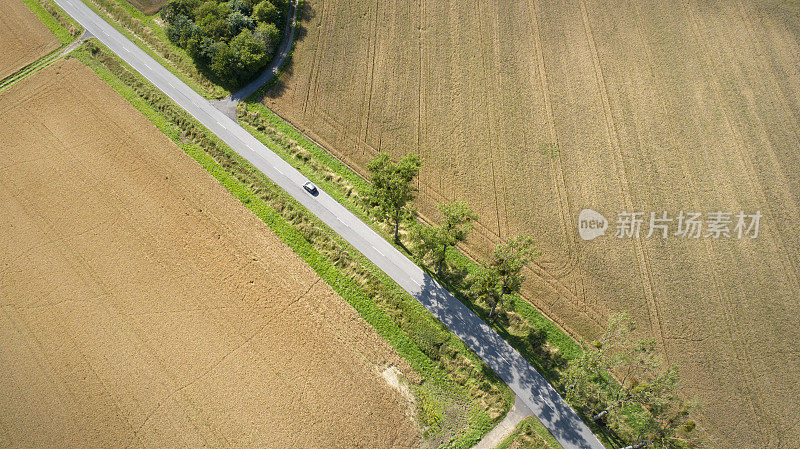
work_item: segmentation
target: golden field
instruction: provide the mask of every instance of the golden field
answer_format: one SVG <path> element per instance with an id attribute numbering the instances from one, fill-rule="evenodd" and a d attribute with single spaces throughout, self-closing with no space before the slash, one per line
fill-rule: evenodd
<path id="1" fill-rule="evenodd" d="M 0 443 L 0 447 L 243 447 L 406 448 L 419 446 L 418 430 L 408 416 L 410 403 L 380 375 L 390 365 L 409 375 L 414 374 L 366 322 L 258 219 L 120 96 L 75 59 L 57 63 L 0 94 L 0 272 Z"/>
<path id="2" fill-rule="evenodd" d="M 0 44 L 3 48 L 0 52 L 0 80 L 42 57 L 59 46 L 59 41 L 48 29 L 30 10 L 21 0 L 0 0 L 0 9 L 3 13 L 0 17 Z"/>
<path id="3" fill-rule="evenodd" d="M 596 336 L 611 311 L 627 311 L 660 345 L 668 362 L 679 363 L 689 393 L 703 403 L 701 423 L 715 447 L 796 447 L 800 434 L 800 350 L 800 234 L 796 231 L 800 218 L 800 5 L 784 0 L 679 2 L 590 0 L 455 2 L 377 2 L 334 0 L 307 0 L 304 29 L 287 72 L 263 102 L 363 175 L 367 161 L 381 150 L 398 157 L 410 151 L 424 156 L 418 206 L 424 217 L 434 218 L 436 202 L 466 199 L 482 219 L 465 251 L 478 258 L 499 241 L 523 233 L 537 237 L 544 254 L 531 268 L 524 296 L 573 335 Z M 680 212 L 762 212 L 758 238 L 651 238 L 614 239 L 616 214 L 624 211 L 667 212 L 674 219 Z M 577 216 L 584 207 L 597 210 L 610 220 L 609 235 L 587 242 L 577 236 Z"/>

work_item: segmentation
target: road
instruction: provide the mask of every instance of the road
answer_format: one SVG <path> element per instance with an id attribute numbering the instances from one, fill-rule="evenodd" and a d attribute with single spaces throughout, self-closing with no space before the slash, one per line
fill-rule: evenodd
<path id="1" fill-rule="evenodd" d="M 349 211 L 321 189 L 317 197 L 309 195 L 302 187 L 306 178 L 231 119 L 198 94 L 122 35 L 79 0 L 54 0 L 71 16 L 104 44 L 205 126 L 340 235 L 418 300 L 485 361 L 552 433 L 565 449 L 582 448 L 602 449 L 602 445 L 578 416 L 563 400 L 548 382 L 515 350 L 476 315 L 416 265 Z"/>

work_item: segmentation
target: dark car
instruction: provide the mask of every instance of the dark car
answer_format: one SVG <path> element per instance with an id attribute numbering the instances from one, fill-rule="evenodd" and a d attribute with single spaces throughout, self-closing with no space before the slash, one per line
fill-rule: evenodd
<path id="1" fill-rule="evenodd" d="M 313 195 L 315 195 L 319 192 L 317 188 L 312 182 L 308 181 L 302 186 L 305 190 Z"/>

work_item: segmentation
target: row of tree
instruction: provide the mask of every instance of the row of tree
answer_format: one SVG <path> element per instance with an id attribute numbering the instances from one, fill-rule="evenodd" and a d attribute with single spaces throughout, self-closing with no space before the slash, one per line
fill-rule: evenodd
<path id="1" fill-rule="evenodd" d="M 198 68 L 223 85 L 234 87 L 244 84 L 262 71 L 271 60 L 279 42 L 281 25 L 289 7 L 288 0 L 232 0 L 228 2 L 192 0 L 172 0 L 161 9 L 161 15 L 167 24 L 166 31 L 170 40 L 187 51 L 194 60 Z"/>
<path id="2" fill-rule="evenodd" d="M 623 315 L 612 315 L 604 335 L 590 344 L 581 340 L 583 352 L 569 363 L 561 378 L 569 402 L 610 430 L 620 439 L 629 443 L 631 449 L 649 447 L 671 449 L 699 447 L 690 415 L 693 404 L 682 400 L 678 393 L 680 383 L 676 365 L 664 367 L 654 340 L 634 338 L 634 322 Z M 439 224 L 427 226 L 413 221 L 416 213 L 412 205 L 417 193 L 415 181 L 423 162 L 417 155 L 408 154 L 395 163 L 387 154 L 380 154 L 366 166 L 371 174 L 371 187 L 366 196 L 366 201 L 375 219 L 392 226 L 395 243 L 401 244 L 400 225 L 405 222 L 412 223 L 409 234 L 412 251 L 421 263 L 430 263 L 438 276 L 447 268 L 447 250 L 466 240 L 478 217 L 464 201 L 438 204 L 441 219 Z M 524 279 L 522 268 L 539 254 L 534 239 L 529 236 L 518 236 L 496 247 L 490 257 L 480 263 L 480 267 L 467 278 L 468 291 L 475 300 L 484 302 L 490 309 L 489 320 L 494 318 L 497 308 L 520 291 Z"/>
<path id="3" fill-rule="evenodd" d="M 395 163 L 387 154 L 381 153 L 367 165 L 371 175 L 371 186 L 366 199 L 374 218 L 393 227 L 394 242 L 400 243 L 400 225 L 404 222 L 411 222 L 410 237 L 414 254 L 421 263 L 430 262 L 438 276 L 447 268 L 447 250 L 465 241 L 478 217 L 465 202 L 442 203 L 437 206 L 442 216 L 440 224 L 427 226 L 413 221 L 416 215 L 413 205 L 417 192 L 414 182 L 422 165 L 421 157 L 410 153 Z M 482 262 L 479 269 L 468 278 L 469 290 L 476 300 L 483 301 L 490 309 L 489 318 L 493 319 L 499 306 L 519 292 L 524 281 L 523 267 L 538 254 L 534 238 L 527 236 L 519 236 L 497 246 L 491 256 Z"/>

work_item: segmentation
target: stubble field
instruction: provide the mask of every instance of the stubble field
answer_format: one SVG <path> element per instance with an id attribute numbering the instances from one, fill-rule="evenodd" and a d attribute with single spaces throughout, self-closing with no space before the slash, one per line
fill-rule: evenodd
<path id="1" fill-rule="evenodd" d="M 76 60 L 61 61 L 0 94 L 0 281 L 0 447 L 18 447 L 381 447 L 406 448 L 418 445 L 418 431 L 407 416 L 409 403 L 381 377 L 381 369 L 391 365 L 412 376 L 410 369 L 358 314 L 257 218 L 114 91 Z"/>
<path id="2" fill-rule="evenodd" d="M 482 220 L 466 251 L 477 258 L 502 239 L 524 233 L 536 236 L 544 253 L 528 274 L 525 297 L 574 335 L 596 336 L 611 311 L 626 311 L 661 345 L 668 360 L 681 366 L 688 393 L 703 402 L 701 423 L 717 447 L 796 447 L 800 434 L 800 353 L 796 347 L 800 337 L 800 235 L 795 231 L 800 219 L 800 8 L 783 0 L 684 2 L 577 0 L 502 2 L 385 2 L 308 0 L 305 30 L 287 72 L 264 102 L 362 174 L 367 161 L 381 150 L 396 156 L 415 151 L 426 159 L 420 182 L 419 211 L 432 218 L 437 201 L 467 200 Z M 758 238 L 647 238 L 647 219 L 640 239 L 614 239 L 616 214 L 623 211 L 668 212 L 673 219 L 680 212 L 762 212 Z M 584 243 L 577 234 L 577 216 L 584 207 L 594 209 L 610 219 L 609 235 Z"/>
<path id="3" fill-rule="evenodd" d="M 30 10 L 21 0 L 0 0 L 0 8 L 3 12 L 0 16 L 0 56 L 0 80 L 42 57 L 59 46 L 59 41 L 48 29 Z"/>

